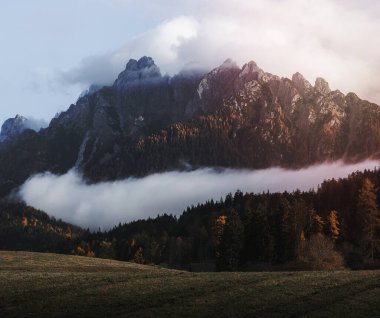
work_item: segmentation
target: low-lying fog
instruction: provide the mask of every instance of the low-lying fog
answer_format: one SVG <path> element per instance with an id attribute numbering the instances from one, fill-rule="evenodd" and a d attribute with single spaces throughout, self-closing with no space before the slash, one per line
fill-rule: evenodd
<path id="1" fill-rule="evenodd" d="M 182 172 L 174 171 L 150 175 L 143 178 L 129 178 L 125 180 L 112 182 L 105 182 L 89 185 L 84 182 L 78 173 L 71 171 L 64 175 L 59 176 L 48 173 L 39 174 L 32 177 L 23 184 L 18 194 L 27 204 L 44 211 L 53 216 L 86 228 L 95 229 L 99 228 L 106 229 L 112 227 L 116 224 L 138 219 L 157 216 L 157 214 L 166 213 L 180 215 L 187 206 L 213 199 L 218 200 L 230 192 L 234 192 L 238 189 L 244 192 L 252 192 L 259 193 L 268 190 L 272 192 L 292 191 L 297 189 L 304 190 L 315 188 L 325 179 L 345 177 L 352 172 L 359 170 L 372 169 L 380 164 L 380 161 L 365 161 L 360 163 L 348 165 L 338 162 L 318 165 L 296 171 L 279 168 L 273 168 L 253 171 L 245 170 L 226 169 L 221 172 L 210 168 L 206 168 L 188 172 Z"/>

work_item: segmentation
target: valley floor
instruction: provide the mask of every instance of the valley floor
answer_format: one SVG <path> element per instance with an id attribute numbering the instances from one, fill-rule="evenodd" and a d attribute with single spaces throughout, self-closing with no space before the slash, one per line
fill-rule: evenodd
<path id="1" fill-rule="evenodd" d="M 0 317 L 177 317 L 362 317 L 380 317 L 380 271 L 303 272 L 245 273 L 191 273 L 109 260 L 62 255 L 21 252 L 0 252 Z"/>

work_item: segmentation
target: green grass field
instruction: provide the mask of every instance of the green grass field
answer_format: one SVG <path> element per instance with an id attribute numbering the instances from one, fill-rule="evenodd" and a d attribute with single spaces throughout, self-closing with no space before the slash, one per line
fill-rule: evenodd
<path id="1" fill-rule="evenodd" d="M 0 252 L 0 317 L 199 317 L 380 317 L 380 271 L 305 272 L 243 273 L 191 273 L 101 259 L 95 259 L 73 256 L 19 252 Z"/>

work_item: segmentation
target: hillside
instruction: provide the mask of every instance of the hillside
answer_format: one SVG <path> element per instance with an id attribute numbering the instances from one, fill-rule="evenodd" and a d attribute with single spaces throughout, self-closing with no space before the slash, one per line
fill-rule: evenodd
<path id="1" fill-rule="evenodd" d="M 87 233 L 79 227 L 51 217 L 44 212 L 25 205 L 26 204 L 4 200 L 0 200 L 0 250 L 23 250 L 43 252 L 70 253 L 78 245 L 78 240 Z"/>
<path id="2" fill-rule="evenodd" d="M 61 174 L 74 167 L 82 171 L 89 181 L 112 180 L 173 169 L 207 166 L 249 168 L 253 169 L 277 166 L 296 168 L 331 160 L 357 161 L 370 157 L 378 157 L 380 146 L 380 108 L 375 104 L 362 100 L 353 93 L 344 94 L 337 90 L 332 91 L 324 79 L 318 78 L 313 86 L 300 73 L 295 73 L 290 80 L 265 72 L 252 61 L 240 68 L 230 59 L 207 74 L 199 72 L 183 72 L 171 77 L 162 74 L 152 58 L 144 57 L 139 60 L 130 60 L 113 85 L 91 90 L 65 111 L 52 120 L 49 127 L 38 132 L 28 129 L 6 142 L 0 143 L 0 195 L 4 195 L 22 183 L 34 173 L 48 171 Z"/>
<path id="3" fill-rule="evenodd" d="M 120 317 L 248 317 L 375 317 L 380 315 L 380 271 L 328 272 L 226 273 L 197 274 L 163 269 L 129 263 L 72 256 L 18 252 L 0 252 L 0 277 L 2 284 L 0 291 L 0 317 Z"/>

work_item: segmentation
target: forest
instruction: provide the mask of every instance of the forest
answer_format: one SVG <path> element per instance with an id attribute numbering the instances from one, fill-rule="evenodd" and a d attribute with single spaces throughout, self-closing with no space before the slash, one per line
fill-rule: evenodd
<path id="1" fill-rule="evenodd" d="M 25 204 L 4 199 L 0 201 L 0 250 L 18 250 L 42 252 L 50 252 L 70 254 L 76 247 L 78 239 L 82 237 L 85 231 L 79 227 L 73 225 L 51 217 L 44 212 L 25 205 Z"/>
<path id="2" fill-rule="evenodd" d="M 348 268 L 380 268 L 380 215 L 379 204 L 380 170 L 376 169 L 372 171 L 356 172 L 343 179 L 325 181 L 318 188 L 303 192 L 266 193 L 256 194 L 237 191 L 217 201 L 211 201 L 189 207 L 178 217 L 165 214 L 152 218 L 121 224 L 107 231 L 91 232 L 49 217 L 44 213 L 20 204 L 2 202 L 0 208 L 2 220 L 0 230 L 0 249 L 9 249 L 51 251 L 86 256 L 108 258 L 196 271 L 265 270 L 330 270 Z"/>
<path id="3" fill-rule="evenodd" d="M 305 192 L 297 191 L 290 193 L 267 193 L 257 194 L 237 192 L 229 195 L 217 202 L 212 201 L 189 207 L 178 217 L 164 214 L 153 219 L 141 220 L 119 225 L 107 232 L 90 233 L 80 243 L 84 253 L 91 251 L 100 256 L 151 264 L 164 264 L 170 267 L 190 269 L 194 267 L 198 268 L 222 270 L 291 268 L 298 269 L 327 269 L 375 267 L 379 265 L 380 253 L 380 221 L 379 200 L 380 170 L 357 172 L 344 179 L 324 181 L 317 189 Z"/>

